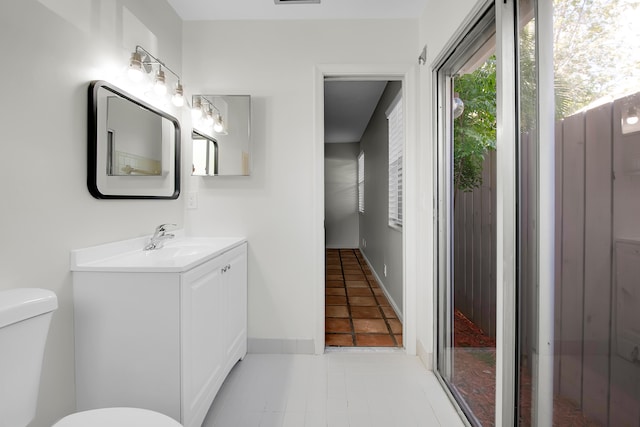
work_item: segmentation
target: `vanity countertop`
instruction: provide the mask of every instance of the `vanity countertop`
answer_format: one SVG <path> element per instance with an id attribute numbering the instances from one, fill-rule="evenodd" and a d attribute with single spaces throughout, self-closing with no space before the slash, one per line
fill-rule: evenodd
<path id="1" fill-rule="evenodd" d="M 102 245 L 73 250 L 70 257 L 71 271 L 78 272 L 179 272 L 187 271 L 217 256 L 246 242 L 246 238 L 238 237 L 187 237 L 180 231 L 176 231 L 175 238 L 167 241 L 161 249 L 144 251 L 143 248 L 149 240 L 150 236 L 109 243 Z"/>

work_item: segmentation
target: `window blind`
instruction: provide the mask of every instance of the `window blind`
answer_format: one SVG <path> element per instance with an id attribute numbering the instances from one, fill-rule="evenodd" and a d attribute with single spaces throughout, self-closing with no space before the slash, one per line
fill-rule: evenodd
<path id="1" fill-rule="evenodd" d="M 364 213 L 364 154 L 365 153 L 361 152 L 358 157 L 358 210 L 360 213 Z"/>
<path id="2" fill-rule="evenodd" d="M 404 123 L 402 103 L 399 97 L 394 102 L 387 114 L 389 134 L 389 210 L 388 217 L 390 226 L 401 227 L 403 222 L 403 213 L 402 209 L 403 201 L 403 157 L 404 135 Z"/>

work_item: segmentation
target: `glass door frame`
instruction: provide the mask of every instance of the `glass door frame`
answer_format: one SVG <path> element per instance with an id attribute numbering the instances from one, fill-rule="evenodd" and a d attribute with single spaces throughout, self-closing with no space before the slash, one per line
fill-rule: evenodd
<path id="1" fill-rule="evenodd" d="M 433 72 L 434 114 L 434 139 L 436 143 L 434 160 L 436 205 L 435 226 L 437 238 L 435 242 L 436 264 L 434 294 L 435 331 L 434 372 L 461 414 L 469 418 L 473 418 L 472 412 L 450 387 L 445 379 L 452 374 L 451 335 L 445 332 L 452 330 L 451 316 L 445 316 L 445 307 L 451 306 L 453 283 L 453 247 L 450 243 L 453 235 L 453 212 L 452 163 L 453 132 L 452 123 L 452 80 L 467 58 L 466 53 L 479 44 L 484 44 L 487 24 L 495 25 L 496 58 L 497 116 L 498 123 L 496 145 L 497 174 L 496 237 L 497 261 L 496 276 L 496 425 L 513 425 L 515 409 L 515 317 L 515 226 L 515 142 L 516 116 L 515 107 L 515 37 L 513 21 L 513 4 L 485 0 L 476 6 L 438 58 L 434 62 Z M 511 104 L 511 110 L 504 107 Z M 504 310 L 508 305 L 512 310 Z"/>
<path id="2" fill-rule="evenodd" d="M 478 3 L 439 57 L 434 61 L 433 74 L 434 109 L 433 114 L 435 149 L 434 161 L 436 206 L 435 227 L 437 238 L 434 243 L 436 258 L 434 297 L 434 372 L 461 412 L 461 408 L 444 380 L 451 372 L 450 338 L 444 332 L 452 327 L 450 319 L 443 319 L 443 307 L 451 301 L 452 260 L 453 256 L 451 243 L 453 204 L 450 177 L 452 172 L 450 163 L 452 142 L 451 115 L 451 81 L 453 76 L 447 75 L 443 67 L 456 52 L 465 37 L 491 7 L 495 6 L 496 44 L 497 123 L 496 218 L 496 371 L 496 426 L 515 426 L 518 384 L 518 311 L 517 278 L 520 254 L 518 230 L 519 172 L 518 64 L 517 49 L 518 35 L 517 0 L 487 1 Z M 538 186 L 538 206 L 535 215 L 539 226 L 537 236 L 539 285 L 537 292 L 538 304 L 535 378 L 533 403 L 534 425 L 544 426 L 552 424 L 553 364 L 554 193 L 554 153 L 553 149 L 554 123 L 552 25 L 552 3 L 532 1 L 537 22 L 536 61 L 538 68 L 538 139 L 548 144 L 539 144 L 538 159 Z"/>
<path id="3" fill-rule="evenodd" d="M 532 406 L 532 426 L 549 426 L 553 425 L 554 365 L 554 314 L 555 304 L 554 297 L 555 275 L 555 120 L 553 2 L 532 0 L 536 27 L 536 51 L 535 55 L 537 84 L 537 120 L 538 124 L 537 159 L 537 211 L 533 214 L 538 225 L 537 236 L 537 271 L 538 283 L 536 295 L 537 299 L 536 338 L 533 365 L 535 379 Z"/>
<path id="4" fill-rule="evenodd" d="M 518 85 L 516 60 L 517 32 L 515 0 L 506 0 L 502 2 L 496 2 L 496 11 L 497 101 L 496 118 L 497 116 L 496 226 L 496 320 L 496 426 L 510 426 L 516 424 L 517 380 L 517 337 L 518 325 L 516 276 L 520 253 L 518 245 L 518 189 L 519 183 L 518 152 L 519 132 L 517 112 L 518 98 Z"/>

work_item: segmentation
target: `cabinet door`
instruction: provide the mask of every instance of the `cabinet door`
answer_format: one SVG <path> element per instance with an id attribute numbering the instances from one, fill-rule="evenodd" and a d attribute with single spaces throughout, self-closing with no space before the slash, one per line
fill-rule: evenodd
<path id="1" fill-rule="evenodd" d="M 79 411 L 108 407 L 137 407 L 163 413 L 177 420 L 181 421 L 181 337 L 180 276 L 174 273 L 74 272 L 74 302 L 76 405 Z M 0 388 L 5 386 L 0 380 Z"/>
<path id="2" fill-rule="evenodd" d="M 247 246 L 244 244 L 227 253 L 225 267 L 223 275 L 223 289 L 225 305 L 225 312 L 224 321 L 226 325 L 225 330 L 225 343 L 224 348 L 226 352 L 226 361 L 232 366 L 236 363 L 238 359 L 243 358 L 246 353 L 247 341 Z"/>
<path id="3" fill-rule="evenodd" d="M 222 278 L 222 260 L 217 258 L 202 265 L 184 274 L 182 278 L 183 358 L 183 426 L 191 426 L 200 425 L 213 399 L 218 388 L 216 382 L 220 381 L 224 364 L 225 353 L 221 342 L 224 335 L 222 316 L 223 309 Z"/>

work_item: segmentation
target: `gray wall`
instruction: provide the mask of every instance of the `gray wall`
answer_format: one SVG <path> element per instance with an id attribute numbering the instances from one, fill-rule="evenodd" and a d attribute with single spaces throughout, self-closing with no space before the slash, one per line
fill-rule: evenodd
<path id="1" fill-rule="evenodd" d="M 357 158 L 360 151 L 360 143 L 337 143 L 325 144 L 325 228 L 326 236 L 325 243 L 327 248 L 358 248 L 359 232 L 358 198 L 357 189 Z"/>
<path id="2" fill-rule="evenodd" d="M 401 82 L 395 81 L 389 83 L 386 88 L 361 140 L 360 145 L 365 154 L 365 213 L 360 215 L 360 247 L 391 298 L 391 302 L 402 316 L 403 300 L 403 277 L 402 273 L 403 259 L 402 232 L 388 226 L 388 125 L 385 112 L 398 93 L 401 89 Z M 386 264 L 387 272 L 386 278 L 383 271 Z"/>

